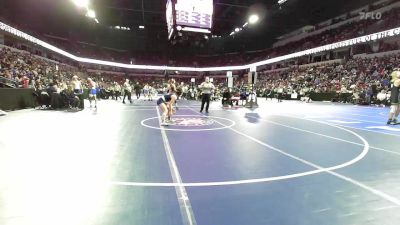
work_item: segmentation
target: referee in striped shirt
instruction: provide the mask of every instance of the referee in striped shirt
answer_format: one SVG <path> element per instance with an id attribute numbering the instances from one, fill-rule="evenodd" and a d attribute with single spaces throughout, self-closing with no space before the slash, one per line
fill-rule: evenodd
<path id="1" fill-rule="evenodd" d="M 206 113 L 208 113 L 209 106 L 210 102 L 211 96 L 215 88 L 213 84 L 210 81 L 209 77 L 206 77 L 204 82 L 199 86 L 199 88 L 202 92 L 202 103 L 200 112 L 203 112 L 204 107 L 205 103 L 207 103 L 206 108 Z"/>

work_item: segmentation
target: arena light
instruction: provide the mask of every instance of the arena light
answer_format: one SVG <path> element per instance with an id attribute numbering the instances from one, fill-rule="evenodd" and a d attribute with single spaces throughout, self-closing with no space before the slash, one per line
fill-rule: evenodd
<path id="1" fill-rule="evenodd" d="M 18 37 L 26 40 L 67 57 L 76 61 L 84 63 L 89 63 L 93 64 L 133 69 L 158 70 L 162 71 L 167 70 L 176 71 L 201 72 L 226 71 L 232 71 L 243 70 L 274 63 L 307 55 L 311 55 L 317 53 L 325 51 L 329 51 L 340 48 L 355 45 L 357 44 L 370 42 L 389 37 L 400 36 L 400 27 L 384 31 L 363 36 L 347 40 L 302 51 L 254 63 L 245 65 L 218 67 L 205 67 L 201 68 L 193 67 L 174 67 L 164 66 L 142 65 L 133 65 L 93 59 L 88 58 L 78 57 L 65 51 L 29 35 L 14 28 L 1 22 L 0 23 L 0 30 L 4 31 Z"/>
<path id="2" fill-rule="evenodd" d="M 284 4 L 287 0 L 279 0 L 278 3 L 280 5 Z"/>
<path id="3" fill-rule="evenodd" d="M 146 27 L 144 25 L 140 25 L 139 28 L 140 29 L 144 29 Z"/>
<path id="4" fill-rule="evenodd" d="M 96 14 L 95 11 L 90 9 L 91 10 L 88 10 L 86 15 L 87 17 L 95 19 L 96 18 Z"/>
<path id="5" fill-rule="evenodd" d="M 258 22 L 259 20 L 259 16 L 255 14 L 250 16 L 248 21 L 250 24 L 254 24 Z"/>
<path id="6" fill-rule="evenodd" d="M 239 28 L 234 28 L 236 29 L 233 31 L 238 32 L 241 30 Z"/>
<path id="7" fill-rule="evenodd" d="M 88 8 L 90 2 L 88 1 L 90 0 L 73 0 L 74 4 L 79 7 L 82 8 Z"/>

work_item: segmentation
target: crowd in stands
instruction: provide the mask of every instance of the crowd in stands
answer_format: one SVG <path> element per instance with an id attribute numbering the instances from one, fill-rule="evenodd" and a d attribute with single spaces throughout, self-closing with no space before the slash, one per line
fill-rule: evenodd
<path id="1" fill-rule="evenodd" d="M 395 7 L 383 13 L 380 19 L 375 19 L 371 18 L 356 20 L 314 35 L 312 35 L 297 41 L 290 42 L 282 46 L 253 52 L 248 52 L 244 51 L 235 53 L 211 56 L 197 55 L 189 57 L 185 55 L 180 56 L 179 54 L 170 55 L 145 53 L 138 55 L 130 55 L 129 52 L 104 48 L 89 43 L 90 41 L 84 42 L 76 40 L 75 41 L 64 38 L 49 38 L 49 35 L 39 37 L 67 51 L 75 54 L 79 56 L 126 63 L 178 66 L 192 66 L 196 67 L 209 66 L 220 66 L 239 65 L 247 63 L 288 54 L 299 51 L 332 43 L 353 38 L 359 36 L 393 28 L 400 26 L 400 8 Z M 381 51 L 399 49 L 398 44 L 382 44 L 379 50 L 374 51 Z M 370 11 L 382 6 L 379 5 L 375 6 L 370 6 Z M 362 49 L 368 51 L 372 51 L 371 49 Z"/>
<path id="2" fill-rule="evenodd" d="M 337 28 L 331 29 L 321 33 L 304 38 L 298 41 L 291 42 L 283 46 L 267 50 L 264 52 L 263 56 L 257 57 L 252 61 L 257 61 L 266 57 L 264 56 L 266 55 L 271 58 L 296 52 L 312 48 L 345 40 L 368 34 L 390 29 L 395 28 L 400 26 L 400 8 L 395 8 L 391 10 L 382 14 L 382 18 L 380 20 L 372 19 L 366 19 L 353 22 L 341 26 Z M 392 50 L 400 48 L 397 44 L 394 44 L 388 48 Z M 384 51 L 389 47 L 386 45 L 378 51 Z"/>
<path id="3" fill-rule="evenodd" d="M 266 95 L 272 92 L 282 92 L 288 94 L 294 93 L 304 96 L 311 92 L 318 93 L 351 93 L 351 99 L 342 99 L 342 101 L 358 103 L 362 101 L 368 103 L 376 99 L 379 93 L 388 94 L 390 90 L 389 86 L 390 82 L 389 76 L 392 68 L 400 67 L 400 53 L 388 56 L 368 59 L 356 58 L 350 59 L 341 64 L 326 65 L 317 67 L 305 67 L 293 66 L 276 72 L 272 71 L 261 72 L 258 83 L 257 91 Z M 126 78 L 131 79 L 132 89 L 142 89 L 146 84 L 152 87 L 156 93 L 163 92 L 165 77 L 138 76 L 130 78 L 125 76 L 103 73 L 88 73 L 79 68 L 62 64 L 57 64 L 48 60 L 39 58 L 29 53 L 2 48 L 0 52 L 0 76 L 6 80 L 1 83 L 22 88 L 34 88 L 39 91 L 46 90 L 51 87 L 55 87 L 56 92 L 67 90 L 73 76 L 78 76 L 82 81 L 83 88 L 88 88 L 85 80 L 89 77 L 94 78 L 104 93 L 111 93 L 124 83 Z M 173 75 L 186 98 L 196 98 L 200 94 L 195 85 L 191 85 L 190 78 Z M 225 78 L 215 78 L 214 82 L 217 87 L 217 95 L 220 95 L 226 83 Z M 235 86 L 239 87 L 243 84 L 243 80 L 237 79 Z"/>
<path id="4" fill-rule="evenodd" d="M 57 62 L 37 56 L 25 51 L 11 50 L 7 48 L 0 48 L 0 87 L 34 88 L 39 95 L 44 92 L 49 92 L 61 93 L 73 90 L 71 82 L 74 76 L 81 80 L 83 89 L 88 89 L 86 80 L 90 77 L 96 81 L 102 98 L 111 98 L 118 99 L 115 92 L 123 92 L 122 86 L 127 79 L 131 81 L 132 89 L 136 92 L 142 92 L 144 87 L 150 87 L 156 93 L 164 92 L 166 77 L 171 76 L 177 80 L 183 97 L 195 99 L 201 94 L 190 80 L 193 76 L 203 80 L 205 75 L 182 76 L 178 74 L 169 75 L 155 72 L 154 76 L 144 73 L 131 77 L 128 70 L 92 65 L 82 65 L 72 64 L 67 61 L 63 63 Z M 257 88 L 257 92 L 267 96 L 277 93 L 281 95 L 295 93 L 301 96 L 309 96 L 309 93 L 337 93 L 341 96 L 348 96 L 339 99 L 344 102 L 364 103 L 368 104 L 377 100 L 379 94 L 386 96 L 389 92 L 389 74 L 392 68 L 400 67 L 400 55 L 399 53 L 389 56 L 368 59 L 354 58 L 346 58 L 343 63 L 313 67 L 302 67 L 298 65 L 310 63 L 308 60 L 298 59 L 295 65 L 276 72 L 267 66 L 269 70 L 260 74 Z M 128 53 L 112 51 L 85 43 L 76 43 L 66 40 L 57 40 L 51 39 L 53 44 L 79 55 L 99 59 L 138 64 L 148 64 L 198 66 L 214 66 L 237 65 L 274 57 L 363 35 L 400 26 L 400 8 L 394 8 L 383 13 L 380 20 L 366 19 L 348 23 L 336 28 L 289 43 L 283 46 L 271 49 L 248 53 L 239 53 L 210 56 L 198 56 L 184 60 L 146 54 L 140 57 L 130 57 Z M 367 44 L 356 46 L 353 50 L 353 54 L 384 52 L 400 49 L 399 42 L 389 42 L 381 41 L 373 44 Z M 225 78 L 215 78 L 216 96 L 222 95 L 226 82 Z M 236 81 L 235 95 L 240 94 L 245 79 L 241 75 Z M 88 71 L 101 68 L 102 72 L 89 72 Z M 109 69 L 110 73 L 102 71 Z M 120 73 L 111 73 L 115 71 Z"/>
<path id="5" fill-rule="evenodd" d="M 39 57 L 24 51 L 6 48 L 0 48 L 0 87 L 31 88 L 35 90 L 34 94 L 37 98 L 39 105 L 45 105 L 48 107 L 57 108 L 64 107 L 69 98 L 73 101 L 76 97 L 80 98 L 82 93 L 74 93 L 75 89 L 73 79 L 77 78 L 81 84 L 81 90 L 88 89 L 88 78 L 92 79 L 96 82 L 98 89 L 98 97 L 104 99 L 112 98 L 119 101 L 127 88 L 124 88 L 124 83 L 129 80 L 131 94 L 139 96 L 147 90 L 154 95 L 158 93 L 162 93 L 166 91 L 166 77 L 138 76 L 131 77 L 119 74 L 107 73 L 88 72 L 83 68 L 79 68 L 58 63 L 45 59 Z M 198 92 L 191 88 L 190 81 L 191 77 L 180 77 L 175 74 L 174 78 L 184 92 L 186 98 L 197 98 Z M 214 82 L 223 84 L 224 79 L 215 78 Z M 74 104 L 71 104 L 74 108 L 79 107 Z M 80 102 L 81 108 L 84 102 Z"/>
<path id="6" fill-rule="evenodd" d="M 34 81 L 36 82 L 49 83 L 49 78 L 57 74 L 63 78 L 69 76 L 67 75 L 78 71 L 77 68 L 72 67 L 65 64 L 61 64 L 53 62 L 49 60 L 40 58 L 32 55 L 32 54 L 22 51 L 17 51 L 6 48 L 0 48 L 0 76 L 6 79 L 5 82 L 6 85 L 26 88 L 34 86 Z"/>
<path id="7" fill-rule="evenodd" d="M 294 93 L 298 94 L 303 97 L 309 95 L 311 92 L 316 93 L 335 93 L 347 97 L 338 99 L 343 102 L 352 102 L 358 104 L 369 104 L 375 102 L 385 103 L 390 92 L 390 75 L 393 69 L 400 67 L 400 54 L 393 54 L 393 55 L 377 58 L 364 59 L 360 58 L 353 58 L 341 64 L 326 65 L 318 67 L 306 67 L 300 68 L 296 66 L 277 72 L 272 72 L 260 77 L 258 92 L 263 93 L 268 96 L 272 93 L 282 93 L 290 95 Z"/>

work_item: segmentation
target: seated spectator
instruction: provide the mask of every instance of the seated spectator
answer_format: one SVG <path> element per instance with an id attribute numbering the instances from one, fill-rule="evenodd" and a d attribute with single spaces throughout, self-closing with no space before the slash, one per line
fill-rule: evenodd
<path id="1" fill-rule="evenodd" d="M 229 90 L 229 88 L 225 88 L 222 95 L 222 104 L 223 106 L 227 106 L 228 105 L 233 106 L 233 104 L 231 98 L 231 94 Z"/>
<path id="2" fill-rule="evenodd" d="M 66 90 L 63 92 L 67 102 L 69 108 L 76 109 L 78 109 L 80 105 L 80 98 L 76 95 L 74 90 L 74 86 L 70 85 L 69 85 L 67 90 Z"/>

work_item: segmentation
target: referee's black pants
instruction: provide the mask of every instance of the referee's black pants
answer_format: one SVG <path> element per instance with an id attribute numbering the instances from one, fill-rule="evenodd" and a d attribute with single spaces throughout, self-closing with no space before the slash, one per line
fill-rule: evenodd
<path id="1" fill-rule="evenodd" d="M 206 108 L 206 112 L 208 112 L 210 102 L 211 94 L 202 94 L 202 102 L 201 109 L 200 111 L 202 112 L 204 108 L 205 103 L 207 103 Z"/>
<path id="2" fill-rule="evenodd" d="M 132 104 L 131 96 L 131 92 L 125 90 L 124 92 L 123 103 L 125 103 L 125 98 L 128 97 L 128 99 Z"/>

